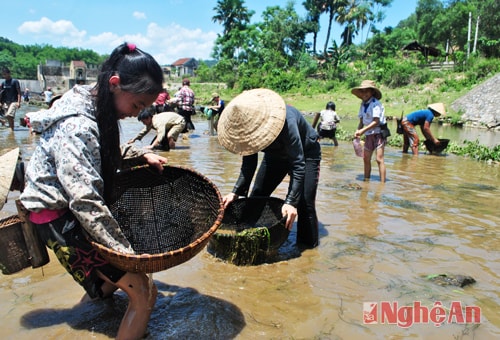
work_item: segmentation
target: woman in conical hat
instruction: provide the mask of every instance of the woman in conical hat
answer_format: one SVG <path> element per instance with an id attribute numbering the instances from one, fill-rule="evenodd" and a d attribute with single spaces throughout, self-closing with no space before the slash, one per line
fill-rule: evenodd
<path id="1" fill-rule="evenodd" d="M 440 141 L 434 137 L 430 129 L 430 125 L 435 117 L 446 116 L 446 111 L 443 103 L 434 103 L 429 105 L 426 109 L 415 111 L 403 118 L 402 122 L 404 143 L 403 144 L 403 153 L 407 153 L 410 146 L 411 147 L 413 155 L 418 155 L 419 138 L 416 130 L 416 126 L 420 126 L 421 131 L 427 140 L 432 141 L 435 145 L 439 145 Z"/>
<path id="2" fill-rule="evenodd" d="M 317 133 L 296 108 L 286 105 L 283 99 L 276 93 L 268 89 L 255 89 L 244 92 L 232 100 L 226 107 L 218 123 L 218 141 L 229 151 L 243 156 L 240 175 L 231 193 L 223 198 L 225 207 L 240 196 L 248 196 L 250 186 L 258 164 L 258 152 L 262 151 L 264 155 L 251 192 L 249 196 L 270 196 L 287 174 L 290 175 L 288 191 L 282 210 L 283 216 L 287 216 L 286 226 L 290 231 L 298 213 L 297 234 L 297 243 L 302 246 L 312 248 L 318 246 L 318 223 L 315 205 L 316 191 L 318 186 L 321 152 Z"/>

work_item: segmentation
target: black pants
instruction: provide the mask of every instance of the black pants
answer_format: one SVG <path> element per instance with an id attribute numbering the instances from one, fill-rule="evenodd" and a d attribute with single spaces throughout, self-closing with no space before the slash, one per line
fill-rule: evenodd
<path id="1" fill-rule="evenodd" d="M 195 127 L 191 119 L 191 117 L 193 113 L 193 111 L 187 111 L 179 108 L 178 113 L 180 115 L 183 117 L 184 117 L 186 123 L 185 126 L 184 131 L 183 129 L 182 133 L 185 133 L 189 131 L 190 130 L 195 130 Z"/>
<path id="2" fill-rule="evenodd" d="M 101 287 L 104 282 L 98 275 L 96 270 L 98 270 L 113 282 L 116 282 L 122 278 L 125 272 L 116 268 L 103 258 L 87 239 L 83 232 L 79 222 L 72 213 L 68 211 L 65 215 L 49 223 L 36 225 L 39 236 L 49 248 L 53 250 L 59 261 L 76 282 L 84 288 L 91 298 L 103 297 L 103 293 Z"/>
<path id="3" fill-rule="evenodd" d="M 298 215 L 297 226 L 297 243 L 312 248 L 316 247 L 319 243 L 318 226 L 318 220 L 315 205 L 316 194 L 319 180 L 320 164 L 320 158 L 315 159 L 306 159 L 304 186 L 297 210 Z M 288 162 L 282 160 L 264 156 L 258 171 L 253 189 L 250 196 L 270 196 L 275 189 L 283 180 L 289 171 L 289 166 Z"/>

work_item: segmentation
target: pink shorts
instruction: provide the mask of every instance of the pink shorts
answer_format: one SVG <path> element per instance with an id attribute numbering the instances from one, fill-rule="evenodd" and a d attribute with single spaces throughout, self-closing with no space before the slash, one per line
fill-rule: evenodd
<path id="1" fill-rule="evenodd" d="M 374 150 L 385 146 L 386 141 L 383 137 L 381 133 L 376 133 L 374 134 L 367 135 L 366 134 L 365 139 L 364 149 L 370 152 L 374 151 Z"/>

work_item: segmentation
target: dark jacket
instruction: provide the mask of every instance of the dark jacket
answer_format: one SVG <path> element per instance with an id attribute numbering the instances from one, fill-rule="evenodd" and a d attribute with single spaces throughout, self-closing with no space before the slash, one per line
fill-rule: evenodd
<path id="1" fill-rule="evenodd" d="M 317 133 L 298 110 L 291 106 L 287 106 L 286 113 L 286 120 L 283 128 L 277 138 L 268 147 L 263 150 L 265 158 L 275 160 L 281 160 L 288 163 L 289 167 L 290 183 L 285 203 L 297 207 L 303 189 L 305 173 L 305 165 L 306 159 L 321 159 L 321 152 Z M 252 155 L 244 156 L 239 177 L 233 189 L 233 193 L 242 196 L 247 196 L 250 185 L 258 164 L 258 153 Z"/>

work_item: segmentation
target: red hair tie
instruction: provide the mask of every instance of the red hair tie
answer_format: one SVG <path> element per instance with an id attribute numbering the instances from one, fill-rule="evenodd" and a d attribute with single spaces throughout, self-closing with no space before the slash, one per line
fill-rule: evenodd
<path id="1" fill-rule="evenodd" d="M 136 49 L 136 45 L 131 43 L 128 43 L 127 45 L 129 49 L 130 52 L 132 52 Z"/>

